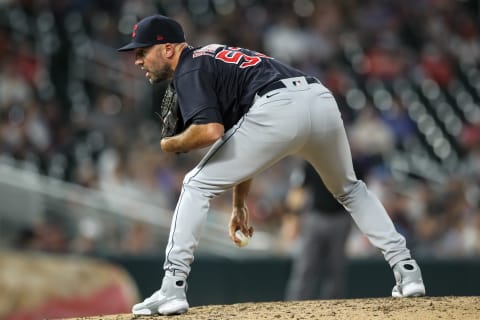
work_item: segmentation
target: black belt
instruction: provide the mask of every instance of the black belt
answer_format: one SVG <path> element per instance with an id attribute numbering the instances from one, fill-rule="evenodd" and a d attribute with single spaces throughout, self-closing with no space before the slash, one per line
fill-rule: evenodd
<path id="1" fill-rule="evenodd" d="M 285 84 L 280 80 L 271 83 L 266 86 L 258 91 L 257 94 L 260 98 L 264 95 L 269 92 L 277 89 L 286 88 Z M 306 77 L 305 78 L 307 83 L 309 84 L 316 83 L 320 83 L 320 82 L 317 78 L 309 76 L 308 76 Z"/>

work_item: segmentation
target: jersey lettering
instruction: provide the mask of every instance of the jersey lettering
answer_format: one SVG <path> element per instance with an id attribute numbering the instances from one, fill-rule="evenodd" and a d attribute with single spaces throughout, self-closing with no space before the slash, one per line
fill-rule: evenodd
<path id="1" fill-rule="evenodd" d="M 256 53 L 253 55 L 249 55 L 237 50 L 241 48 L 231 47 L 222 50 L 215 55 L 215 58 L 227 63 L 237 64 L 241 69 L 257 65 L 262 61 L 262 58 L 270 58 L 267 56 L 262 54 Z"/>

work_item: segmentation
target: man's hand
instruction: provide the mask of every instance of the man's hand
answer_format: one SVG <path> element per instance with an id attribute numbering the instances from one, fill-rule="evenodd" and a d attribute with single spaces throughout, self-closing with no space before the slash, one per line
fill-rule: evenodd
<path id="1" fill-rule="evenodd" d="M 238 245 L 241 243 L 240 239 L 236 238 L 235 233 L 239 229 L 243 234 L 249 237 L 253 236 L 253 227 L 249 225 L 249 211 L 246 205 L 246 199 L 248 195 L 249 191 L 251 187 L 252 179 L 249 179 L 244 181 L 233 187 L 233 198 L 232 196 L 233 203 L 232 207 L 233 207 L 232 213 L 229 225 L 229 235 L 232 241 Z"/>
<path id="2" fill-rule="evenodd" d="M 248 209 L 245 205 L 243 206 L 234 206 L 232 212 L 229 225 L 229 235 L 232 241 L 238 245 L 242 242 L 235 236 L 235 231 L 240 230 L 245 236 L 252 237 L 254 230 L 252 226 L 249 226 L 249 213 Z"/>

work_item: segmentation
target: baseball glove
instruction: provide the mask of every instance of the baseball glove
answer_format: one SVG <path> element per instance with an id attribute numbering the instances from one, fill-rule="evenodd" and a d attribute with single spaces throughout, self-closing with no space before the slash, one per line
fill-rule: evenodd
<path id="1" fill-rule="evenodd" d="M 160 108 L 160 113 L 155 113 L 160 117 L 162 124 L 161 135 L 161 139 L 168 137 L 173 136 L 181 132 L 182 124 L 181 116 L 177 99 L 177 95 L 174 88 L 171 82 L 167 87 Z"/>

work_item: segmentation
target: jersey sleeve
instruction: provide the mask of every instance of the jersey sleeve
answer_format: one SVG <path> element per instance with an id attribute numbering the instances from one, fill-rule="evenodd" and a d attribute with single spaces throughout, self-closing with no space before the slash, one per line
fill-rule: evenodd
<path id="1" fill-rule="evenodd" d="M 202 124 L 211 123 L 213 122 L 224 123 L 219 108 L 217 98 L 214 87 L 216 81 L 211 73 L 204 70 L 197 69 L 184 74 L 178 78 L 175 84 L 176 90 L 178 94 L 178 99 L 183 120 L 185 125 L 193 123 Z"/>

